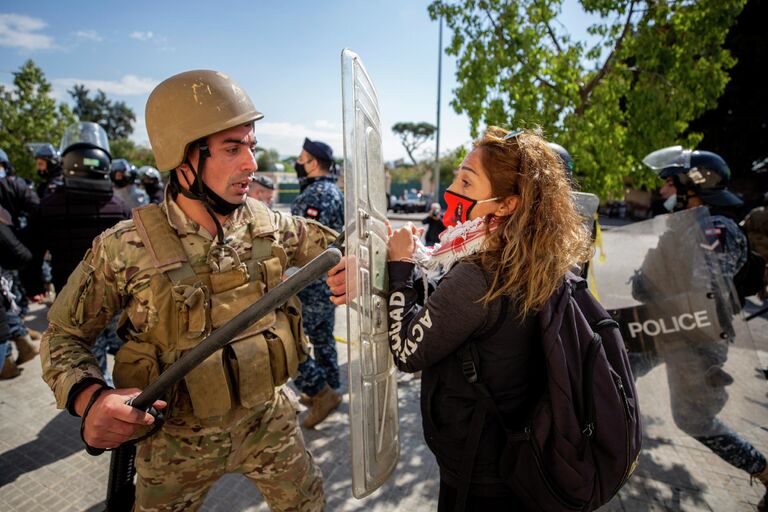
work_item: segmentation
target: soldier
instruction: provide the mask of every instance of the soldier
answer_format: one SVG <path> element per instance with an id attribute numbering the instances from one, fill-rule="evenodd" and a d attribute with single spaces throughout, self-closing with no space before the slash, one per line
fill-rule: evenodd
<path id="1" fill-rule="evenodd" d="M 720 340 L 696 343 L 694 348 L 682 341 L 657 348 L 667 366 L 673 417 L 677 426 L 731 465 L 745 471 L 768 487 L 768 470 L 765 457 L 749 442 L 717 418 L 728 398 L 726 387 L 735 380 L 722 368 L 727 358 L 728 345 Z M 748 243 L 744 234 L 728 214 L 740 206 L 743 202 L 727 188 L 731 171 L 719 155 L 708 151 L 684 150 L 678 145 L 656 151 L 645 157 L 644 163 L 656 171 L 665 182 L 662 192 L 667 210 L 677 211 L 707 206 L 712 214 L 704 218 L 701 228 L 723 276 L 736 282 L 748 259 Z M 648 254 L 639 272 L 633 280 L 633 296 L 644 303 L 658 297 L 670 297 L 692 288 L 706 279 L 707 271 L 699 266 L 706 263 L 678 257 L 690 253 L 690 244 L 697 244 L 697 240 L 673 230 L 660 237 L 657 248 Z M 646 356 L 644 361 L 638 354 L 630 354 L 635 376 L 639 378 L 661 361 L 654 355 Z M 720 298 L 718 316 L 724 325 L 730 325 L 729 315 Z M 758 510 L 767 510 L 766 495 L 758 506 Z M 669 261 L 675 261 L 675 269 L 668 269 Z M 732 338 L 735 333 L 729 328 L 728 337 Z"/>
<path id="2" fill-rule="evenodd" d="M 42 180 L 37 189 L 37 194 L 41 200 L 51 193 L 58 187 L 62 186 L 63 182 L 61 164 L 61 157 L 58 150 L 53 147 L 53 145 L 48 143 L 41 146 L 35 152 L 36 169 L 38 174 Z"/>
<path id="3" fill-rule="evenodd" d="M 138 172 L 141 184 L 149 197 L 150 202 L 157 204 L 162 203 L 164 196 L 164 188 L 162 178 L 160 172 L 155 168 L 151 166 L 142 166 Z"/>
<path id="4" fill-rule="evenodd" d="M 329 300 L 331 293 L 324 280 L 319 280 L 299 293 L 303 312 L 303 325 L 314 351 L 314 359 L 310 356 L 299 368 L 299 375 L 295 380 L 296 385 L 302 393 L 300 401 L 311 408 L 302 422 L 305 428 L 312 428 L 325 419 L 342 401 L 342 396 L 337 392 L 340 386 L 338 362 L 334 336 L 335 306 Z M 337 231 L 344 227 L 344 204 L 343 195 L 336 185 L 335 164 L 331 147 L 325 143 L 304 138 L 303 148 L 295 165 L 298 176 L 303 176 L 302 190 L 293 203 L 291 210 L 292 214 L 311 219 Z"/>
<path id="5" fill-rule="evenodd" d="M 82 417 L 82 437 L 89 446 L 112 449 L 138 434 L 141 428 L 153 423 L 152 416 L 124 404 L 184 353 L 279 283 L 286 265 L 302 266 L 325 249 L 337 233 L 310 220 L 283 215 L 246 196 L 251 173 L 256 172 L 254 122 L 263 117 L 243 90 L 225 74 L 200 69 L 173 76 L 158 85 L 148 99 L 145 115 L 150 142 L 160 172 L 171 172 L 164 202 L 136 209 L 133 217 L 100 235 L 49 311 L 50 326 L 43 339 L 44 378 L 54 391 L 58 406 Z M 165 425 L 158 433 L 138 443 L 136 459 L 137 478 L 135 510 L 197 510 L 214 482 L 226 472 L 241 472 L 258 487 L 273 510 L 322 511 L 324 499 L 320 472 L 306 449 L 294 406 L 283 386 L 306 354 L 298 301 L 293 299 L 255 324 L 192 371 L 155 406 L 167 408 Z M 114 376 L 117 389 L 106 388 L 97 365 L 87 348 L 119 307 L 125 307 L 118 331 L 126 342 L 115 357 Z"/>
<path id="6" fill-rule="evenodd" d="M 110 178 L 113 184 L 115 194 L 123 200 L 127 204 L 130 209 L 150 203 L 148 194 L 143 190 L 135 185 L 137 176 L 136 168 L 125 159 L 117 159 L 111 162 L 110 171 Z"/>

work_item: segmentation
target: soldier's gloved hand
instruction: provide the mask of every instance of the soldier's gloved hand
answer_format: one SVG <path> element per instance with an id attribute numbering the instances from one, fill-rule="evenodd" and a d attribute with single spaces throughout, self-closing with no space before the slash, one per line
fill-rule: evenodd
<path id="1" fill-rule="evenodd" d="M 332 294 L 330 301 L 336 305 L 342 305 L 346 303 L 347 286 L 346 281 L 346 273 L 347 261 L 352 258 L 348 256 L 343 256 L 338 264 L 329 270 L 326 282 L 329 287 Z M 350 294 L 353 298 L 356 294 L 356 286 L 352 282 L 349 289 Z"/>
<path id="2" fill-rule="evenodd" d="M 154 416 L 125 404 L 126 401 L 137 396 L 142 391 L 137 388 L 124 388 L 112 390 L 106 390 L 101 393 L 92 405 L 86 416 L 83 431 L 83 439 L 91 446 L 95 448 L 115 448 L 134 436 L 138 429 L 154 424 Z M 100 384 L 95 384 L 82 391 L 76 398 L 75 410 L 78 414 L 82 415 L 93 392 L 99 388 Z M 163 409 L 167 405 L 165 401 L 158 400 L 152 405 L 156 409 Z"/>

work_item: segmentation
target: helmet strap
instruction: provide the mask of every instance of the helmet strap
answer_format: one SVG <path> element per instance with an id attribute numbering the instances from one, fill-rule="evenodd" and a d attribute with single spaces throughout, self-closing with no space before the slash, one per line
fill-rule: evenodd
<path id="1" fill-rule="evenodd" d="M 202 177 L 204 171 L 205 161 L 211 155 L 207 144 L 203 142 L 199 144 L 199 155 L 198 170 L 195 169 L 188 157 L 184 161 L 194 176 L 194 181 L 190 183 L 185 173 L 182 174 L 188 188 L 182 187 L 178 181 L 176 173 L 172 174 L 171 180 L 172 192 L 181 194 L 190 199 L 201 202 L 212 219 L 216 227 L 218 242 L 223 245 L 226 243 L 224 236 L 223 228 L 216 214 L 227 216 L 243 205 L 228 202 L 222 198 L 209 187 L 205 183 Z"/>
<path id="2" fill-rule="evenodd" d="M 673 210 L 674 211 L 680 211 L 685 210 L 688 206 L 688 187 L 682 184 L 678 177 L 674 175 L 673 180 L 676 192 L 677 202 Z"/>

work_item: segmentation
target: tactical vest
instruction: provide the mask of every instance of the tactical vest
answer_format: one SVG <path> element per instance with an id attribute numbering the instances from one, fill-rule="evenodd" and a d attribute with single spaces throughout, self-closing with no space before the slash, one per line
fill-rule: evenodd
<path id="1" fill-rule="evenodd" d="M 128 319 L 124 313 L 118 332 L 127 342 L 116 355 L 114 379 L 118 387 L 144 387 L 188 350 L 199 344 L 211 331 L 220 327 L 281 282 L 287 256 L 276 241 L 276 226 L 252 216 L 248 224 L 252 247 L 249 255 L 239 255 L 232 246 L 212 244 L 206 265 L 194 266 L 190 264 L 178 235 L 168 222 L 166 215 L 156 204 L 134 209 L 134 224 L 158 271 L 151 277 L 150 285 L 158 318 L 146 331 L 123 336 Z M 219 418 L 238 406 L 250 409 L 264 404 L 272 399 L 276 388 L 297 374 L 299 363 L 308 353 L 301 325 L 300 305 L 295 296 L 283 306 L 262 318 L 209 357 L 187 375 L 175 394 L 169 414 L 187 415 L 191 411 L 199 419 Z"/>

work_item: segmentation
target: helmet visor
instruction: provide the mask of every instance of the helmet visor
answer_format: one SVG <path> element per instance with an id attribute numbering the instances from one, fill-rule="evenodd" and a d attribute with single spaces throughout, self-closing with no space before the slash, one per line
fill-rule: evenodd
<path id="1" fill-rule="evenodd" d="M 657 150 L 649 154 L 643 159 L 643 163 L 647 166 L 656 171 L 671 167 L 679 167 L 685 169 L 690 168 L 690 163 L 691 151 L 682 149 L 684 148 L 678 145 Z"/>
<path id="2" fill-rule="evenodd" d="M 62 139 L 60 149 L 63 154 L 66 150 L 72 146 L 78 144 L 86 144 L 103 150 L 111 154 L 109 144 L 107 133 L 99 124 L 91 122 L 80 122 L 67 128 Z"/>

